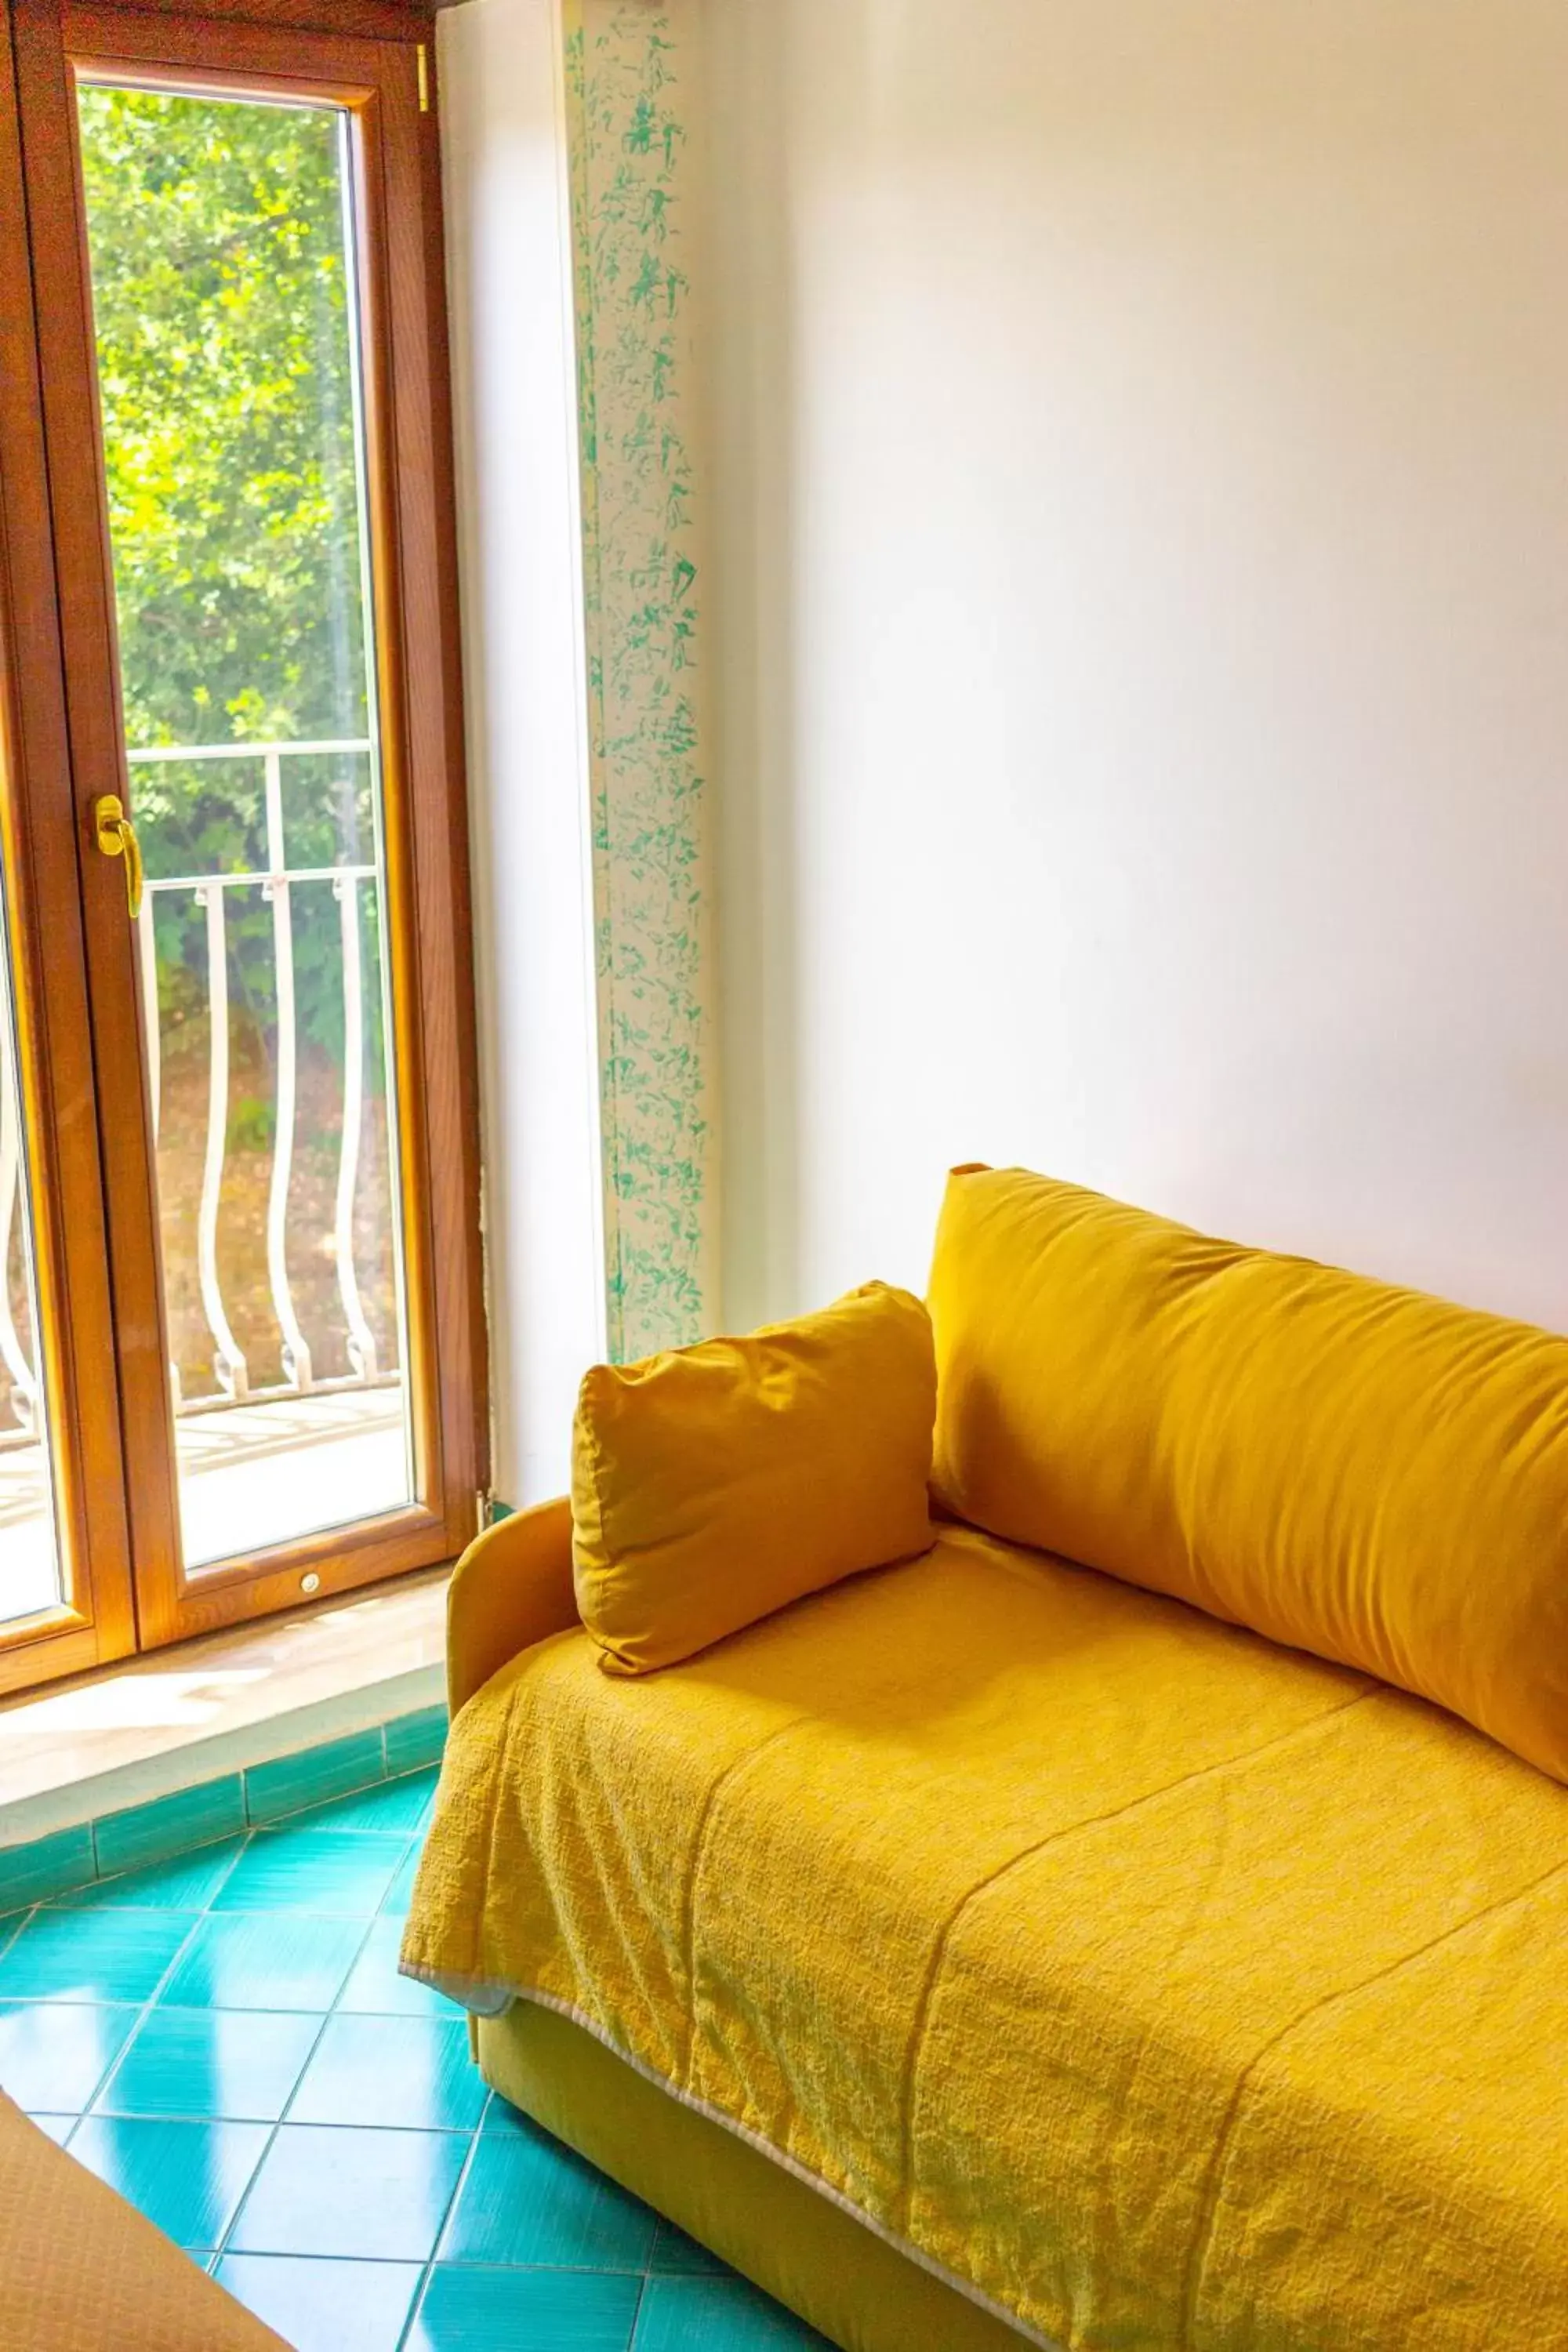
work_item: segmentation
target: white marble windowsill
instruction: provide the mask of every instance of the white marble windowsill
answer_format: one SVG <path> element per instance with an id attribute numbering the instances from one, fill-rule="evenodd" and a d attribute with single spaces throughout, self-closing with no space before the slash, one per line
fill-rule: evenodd
<path id="1" fill-rule="evenodd" d="M 435 1705 L 444 1697 L 445 1570 L 228 1631 L 0 1703 L 0 1848 L 15 1845 Z"/>

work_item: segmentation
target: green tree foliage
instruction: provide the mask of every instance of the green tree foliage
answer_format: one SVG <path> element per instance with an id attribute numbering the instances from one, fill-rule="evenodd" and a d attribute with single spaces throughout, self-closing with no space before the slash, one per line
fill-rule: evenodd
<path id="1" fill-rule="evenodd" d="M 127 739 L 132 747 L 364 737 L 367 717 L 352 339 L 340 119 L 333 110 L 87 87 L 79 105 Z M 252 870 L 267 864 L 262 764 L 259 759 L 136 768 L 133 808 L 153 875 Z M 291 866 L 366 860 L 374 854 L 367 759 L 289 761 L 288 854 Z M 300 1014 L 305 1031 L 327 1045 L 341 1038 L 341 981 L 325 885 L 295 901 Z M 205 995 L 202 911 L 182 894 L 160 905 L 159 939 L 165 1012 L 174 1026 Z M 271 917 L 258 890 L 229 892 L 232 979 L 259 1028 L 271 1015 Z"/>
<path id="2" fill-rule="evenodd" d="M 353 414 L 338 119 L 331 110 L 87 88 L 81 107 L 97 340 L 129 738 L 132 745 L 360 734 L 365 723 Z"/>

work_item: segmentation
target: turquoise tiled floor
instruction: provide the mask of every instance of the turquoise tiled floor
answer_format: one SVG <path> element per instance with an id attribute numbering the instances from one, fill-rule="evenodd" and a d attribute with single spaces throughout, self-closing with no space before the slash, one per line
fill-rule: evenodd
<path id="1" fill-rule="evenodd" d="M 77 2158 L 105 2177 L 302 2352 L 801 2352 L 823 2341 L 489 2092 L 472 2067 L 461 2013 L 395 1972 L 400 1928 L 435 1772 L 411 1774 L 0 1920 L 0 2084 Z"/>

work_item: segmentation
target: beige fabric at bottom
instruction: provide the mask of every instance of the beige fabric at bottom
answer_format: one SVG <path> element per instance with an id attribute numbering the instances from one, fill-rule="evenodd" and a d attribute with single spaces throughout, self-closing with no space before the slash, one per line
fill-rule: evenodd
<path id="1" fill-rule="evenodd" d="M 59 2148 L 0 2093 L 0 2352 L 289 2352 L 284 2341 L 238 2305 L 136 2210 Z"/>

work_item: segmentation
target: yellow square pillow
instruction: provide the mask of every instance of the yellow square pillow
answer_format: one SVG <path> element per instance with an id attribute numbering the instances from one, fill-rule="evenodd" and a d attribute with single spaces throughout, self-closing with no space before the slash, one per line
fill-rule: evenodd
<path id="1" fill-rule="evenodd" d="M 624 1367 L 596 1366 L 584 1377 L 574 1425 L 573 1475 L 574 1561 L 578 1610 L 610 1674 L 638 1675 L 684 1659 L 794 1601 L 859 1571 L 916 1555 L 932 1541 L 928 1500 L 937 1384 L 931 1323 L 920 1299 L 882 1284 L 870 1284 L 823 1311 L 738 1338 L 721 1338 Z"/>

